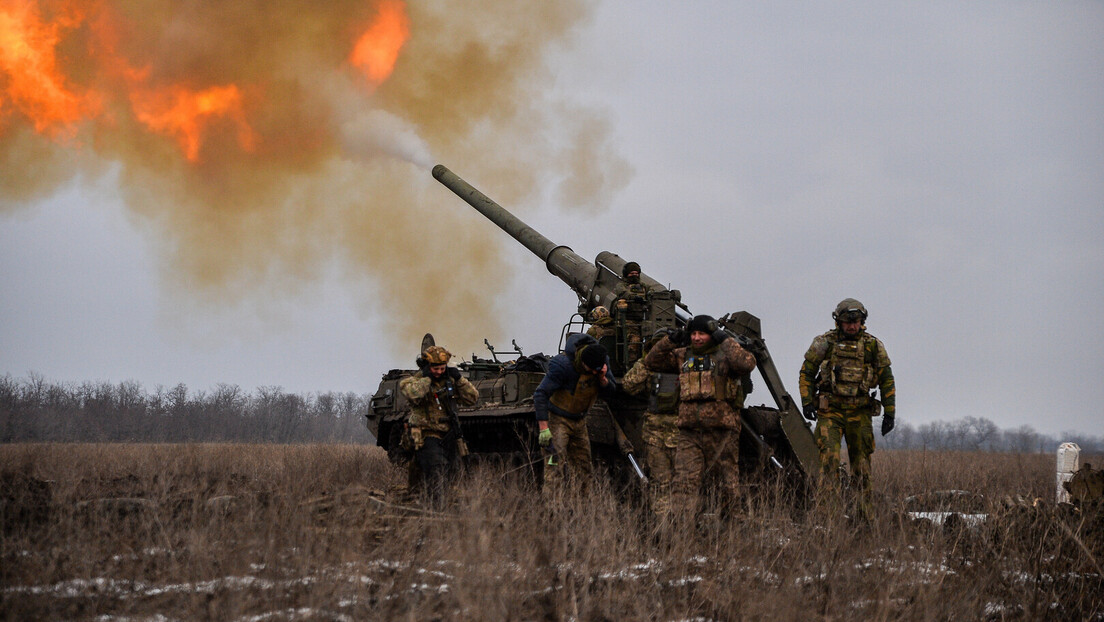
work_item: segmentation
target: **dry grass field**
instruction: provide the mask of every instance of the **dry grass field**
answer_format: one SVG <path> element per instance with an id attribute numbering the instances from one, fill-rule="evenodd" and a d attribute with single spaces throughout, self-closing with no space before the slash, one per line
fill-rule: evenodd
<path id="1" fill-rule="evenodd" d="M 526 480 L 493 465 L 475 465 L 458 485 L 448 509 L 436 514 L 402 504 L 403 472 L 390 465 L 379 448 L 355 445 L 51 445 L 0 445 L 2 546 L 0 550 L 0 617 L 7 620 L 625 620 L 844 619 L 973 620 L 1104 619 L 1101 524 L 1053 506 L 1053 455 L 887 451 L 874 454 L 878 519 L 861 527 L 816 507 L 797 509 L 781 490 L 768 487 L 731 518 L 710 512 L 682 524 L 654 526 L 637 504 L 599 484 L 586 496 L 548 501 Z M 908 510 L 948 508 L 987 516 L 984 521 L 952 520 L 942 526 L 909 518 Z M 966 493 L 939 497 L 931 492 L 954 489 Z"/>

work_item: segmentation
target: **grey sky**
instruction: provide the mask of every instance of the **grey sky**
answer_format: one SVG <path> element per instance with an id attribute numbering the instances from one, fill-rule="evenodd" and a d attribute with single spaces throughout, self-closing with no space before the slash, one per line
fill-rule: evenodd
<path id="1" fill-rule="evenodd" d="M 884 340 L 895 367 L 900 418 L 915 424 L 980 415 L 1006 428 L 1027 424 L 1047 433 L 1071 430 L 1104 435 L 1104 385 L 1096 377 L 1104 362 L 1104 53 L 1104 3 L 1092 2 L 1028 3 L 605 3 L 547 60 L 556 97 L 608 111 L 616 150 L 633 166 L 635 176 L 607 209 L 591 215 L 561 210 L 549 195 L 543 205 L 505 205 L 547 236 L 590 259 L 603 249 L 640 262 L 649 275 L 680 290 L 693 312 L 716 314 L 746 309 L 761 318 L 768 345 L 792 393 L 803 353 L 815 335 L 831 328 L 830 311 L 842 297 L 857 297 L 870 308 L 869 331 Z M 396 348 L 376 310 L 356 303 L 372 282 L 348 276 L 348 268 L 335 262 L 297 295 L 209 308 L 199 316 L 182 317 L 163 278 L 162 241 L 124 209 L 109 177 L 66 185 L 52 198 L 0 215 L 0 370 L 20 378 L 32 370 L 56 381 L 137 380 L 149 388 L 183 382 L 200 391 L 224 381 L 247 389 L 276 384 L 290 391 L 371 391 L 387 368 L 410 366 L 418 344 Z M 483 355 L 484 336 L 504 347 L 513 337 L 528 353 L 554 350 L 561 325 L 575 308 L 574 295 L 522 248 L 508 245 L 503 253 L 500 335 L 475 334 L 446 345 L 456 353 Z M 424 171 L 425 184 L 439 208 L 482 218 Z M 457 162 L 442 162 L 494 199 L 504 194 Z M 373 296 L 402 298 L 402 291 L 369 291 Z M 770 400 L 761 388 L 749 403 Z"/>

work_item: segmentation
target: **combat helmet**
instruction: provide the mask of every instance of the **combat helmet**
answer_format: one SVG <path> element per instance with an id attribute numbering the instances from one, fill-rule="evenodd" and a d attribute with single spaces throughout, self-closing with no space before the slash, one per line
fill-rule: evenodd
<path id="1" fill-rule="evenodd" d="M 434 345 L 427 348 L 423 353 L 423 359 L 430 365 L 438 365 L 447 364 L 451 357 L 451 353 L 444 348 L 443 347 Z"/>
<path id="2" fill-rule="evenodd" d="M 846 321 L 856 321 L 865 322 L 868 316 L 868 312 L 864 305 L 858 300 L 851 298 L 846 298 L 838 304 L 832 314 L 832 318 L 838 323 Z"/>
<path id="3" fill-rule="evenodd" d="M 590 312 L 589 315 L 590 322 L 593 324 L 604 324 L 611 320 L 611 316 L 609 310 L 604 306 L 595 306 Z"/>

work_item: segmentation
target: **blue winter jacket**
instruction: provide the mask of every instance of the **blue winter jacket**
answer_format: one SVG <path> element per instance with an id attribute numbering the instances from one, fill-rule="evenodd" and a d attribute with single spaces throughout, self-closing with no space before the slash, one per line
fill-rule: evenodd
<path id="1" fill-rule="evenodd" d="M 586 413 L 577 414 L 566 412 L 550 402 L 551 395 L 557 390 L 566 389 L 573 393 L 580 376 L 574 365 L 575 355 L 579 348 L 599 343 L 592 336 L 582 333 L 569 335 L 565 344 L 565 351 L 549 360 L 548 370 L 542 381 L 536 389 L 533 396 L 537 421 L 547 421 L 549 412 L 571 419 L 582 419 Z M 609 367 L 608 357 L 606 359 L 608 385 L 599 389 L 599 397 L 610 397 L 616 393 L 616 381 Z"/>

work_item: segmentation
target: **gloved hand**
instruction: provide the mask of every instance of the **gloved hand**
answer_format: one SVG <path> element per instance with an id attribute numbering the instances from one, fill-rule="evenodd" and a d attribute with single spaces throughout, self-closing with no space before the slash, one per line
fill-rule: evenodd
<path id="1" fill-rule="evenodd" d="M 458 381 L 462 376 L 461 371 L 456 367 L 449 366 L 446 369 L 448 377 L 454 380 L 454 381 Z"/>
<path id="2" fill-rule="evenodd" d="M 729 334 L 722 328 L 718 328 L 712 333 L 712 337 L 715 342 L 719 344 L 725 340 L 729 338 Z"/>
<path id="3" fill-rule="evenodd" d="M 418 369 L 425 371 L 428 367 L 428 362 L 421 356 L 416 358 L 415 362 Z"/>
<path id="4" fill-rule="evenodd" d="M 816 403 L 810 403 L 807 405 L 803 406 L 803 415 L 807 420 L 816 422 L 818 415 L 818 409 Z"/>
<path id="5" fill-rule="evenodd" d="M 894 429 L 895 425 L 895 415 L 891 415 L 885 414 L 883 417 L 881 428 L 881 434 L 884 436 Z"/>
<path id="6" fill-rule="evenodd" d="M 539 445 L 542 447 L 547 447 L 551 444 L 552 436 L 551 430 L 549 428 L 545 428 L 539 432 Z"/>
<path id="7" fill-rule="evenodd" d="M 688 345 L 689 341 L 689 336 L 687 332 L 684 328 L 680 328 L 676 329 L 668 329 L 668 337 L 675 346 L 682 347 Z"/>

